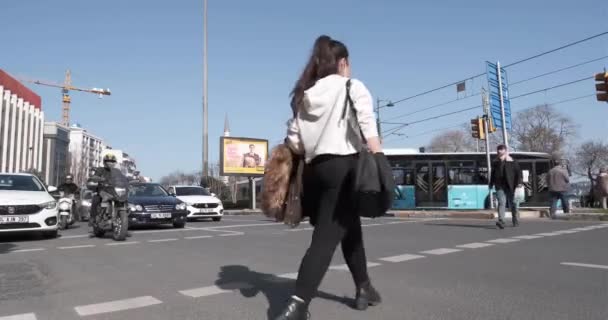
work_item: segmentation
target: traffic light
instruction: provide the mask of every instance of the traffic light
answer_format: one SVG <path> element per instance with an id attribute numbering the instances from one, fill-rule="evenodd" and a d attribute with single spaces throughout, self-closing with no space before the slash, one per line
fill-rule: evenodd
<path id="1" fill-rule="evenodd" d="M 491 116 L 487 116 L 489 125 L 488 128 L 488 133 L 493 133 L 497 131 L 496 127 L 494 126 L 493 119 Z"/>
<path id="2" fill-rule="evenodd" d="M 606 70 L 605 72 L 596 74 L 595 76 L 595 80 L 597 81 L 596 85 L 597 95 L 597 100 L 599 101 L 603 101 L 608 102 L 608 73 Z"/>
<path id="3" fill-rule="evenodd" d="M 486 139 L 485 134 L 485 121 L 483 117 L 476 117 L 478 118 L 471 119 L 471 123 L 472 137 L 482 140 Z"/>

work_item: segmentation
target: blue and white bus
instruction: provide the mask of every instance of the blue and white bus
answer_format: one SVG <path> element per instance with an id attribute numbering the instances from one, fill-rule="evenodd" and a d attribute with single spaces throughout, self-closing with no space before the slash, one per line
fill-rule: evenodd
<path id="1" fill-rule="evenodd" d="M 489 207 L 489 193 L 488 184 L 489 180 L 485 152 L 422 153 L 412 149 L 386 149 L 385 152 L 392 167 L 396 184 L 394 209 L 438 208 L 449 209 L 483 209 Z M 511 152 L 511 156 L 519 162 L 522 172 L 526 194 L 525 201 L 519 205 L 526 207 L 546 206 L 548 202 L 548 192 L 546 176 L 551 167 L 551 156 L 545 153 L 531 152 Z M 496 155 L 493 153 L 490 158 L 494 159 Z"/>

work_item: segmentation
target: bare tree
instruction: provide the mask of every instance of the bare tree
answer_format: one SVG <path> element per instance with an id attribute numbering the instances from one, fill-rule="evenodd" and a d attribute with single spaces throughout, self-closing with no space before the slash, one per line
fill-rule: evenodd
<path id="1" fill-rule="evenodd" d="M 474 139 L 470 137 L 470 133 L 468 133 L 463 130 L 451 130 L 439 134 L 432 138 L 429 147 L 429 151 L 434 152 L 457 152 L 476 151 L 476 143 Z"/>
<path id="2" fill-rule="evenodd" d="M 576 136 L 577 130 L 577 126 L 570 117 L 563 115 L 550 105 L 544 104 L 517 113 L 513 123 L 512 137 L 517 148 L 522 151 L 544 152 L 554 155 L 561 156 L 570 139 Z"/>
<path id="3" fill-rule="evenodd" d="M 576 149 L 573 161 L 575 173 L 588 177 L 591 183 L 591 191 L 594 191 L 594 180 L 593 175 L 598 172 L 602 168 L 608 166 L 608 144 L 598 141 L 586 141 L 581 146 Z"/>

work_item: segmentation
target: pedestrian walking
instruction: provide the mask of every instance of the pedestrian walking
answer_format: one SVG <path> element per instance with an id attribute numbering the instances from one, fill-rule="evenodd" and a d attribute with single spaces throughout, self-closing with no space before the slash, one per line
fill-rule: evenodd
<path id="1" fill-rule="evenodd" d="M 356 291 L 355 308 L 362 310 L 381 302 L 381 297 L 371 283 L 368 273 L 360 218 L 354 208 L 353 194 L 358 154 L 363 145 L 363 137 L 367 142 L 367 147 L 373 153 L 381 153 L 381 144 L 375 119 L 371 94 L 362 82 L 351 78 L 351 67 L 347 47 L 341 42 L 322 35 L 316 41 L 310 57 L 291 94 L 292 98 L 291 105 L 294 116 L 288 123 L 287 143 L 294 152 L 304 157 L 303 188 L 302 206 L 304 215 L 308 216 L 314 228 L 310 245 L 300 264 L 294 295 L 290 299 L 286 308 L 275 320 L 296 320 L 309 319 L 308 307 L 329 267 L 337 245 L 341 244 L 343 254 L 354 281 Z M 345 112 L 344 105 L 349 91 L 355 113 Z M 359 130 L 352 130 L 357 125 Z"/>
<path id="2" fill-rule="evenodd" d="M 511 209 L 513 226 L 515 227 L 519 225 L 518 212 L 518 203 L 514 201 L 515 192 L 516 188 L 523 186 L 522 174 L 521 169 L 517 161 L 510 156 L 507 148 L 504 144 L 497 147 L 497 157 L 492 164 L 492 174 L 489 186 L 491 191 L 493 187 L 496 189 L 496 194 L 498 201 L 498 220 L 496 224 L 499 229 L 504 229 L 505 225 L 504 220 L 507 206 Z"/>
<path id="3" fill-rule="evenodd" d="M 567 192 L 569 189 L 569 172 L 566 166 L 567 164 L 564 159 L 559 159 L 555 161 L 555 166 L 548 172 L 548 185 L 550 196 L 550 216 L 552 219 L 556 219 L 557 204 L 559 199 L 561 202 L 564 213 L 570 213 L 570 207 L 566 197 Z"/>

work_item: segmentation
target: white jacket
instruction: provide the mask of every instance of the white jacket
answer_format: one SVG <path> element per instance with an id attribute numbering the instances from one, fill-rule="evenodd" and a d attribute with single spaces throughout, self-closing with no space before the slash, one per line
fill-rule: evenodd
<path id="1" fill-rule="evenodd" d="M 294 152 L 305 155 L 305 161 L 308 163 L 317 156 L 325 154 L 340 155 L 348 155 L 357 153 L 361 149 L 362 143 L 358 132 L 359 127 L 366 139 L 378 136 L 378 132 L 373 109 L 373 100 L 369 91 L 361 81 L 355 79 L 351 80 L 350 95 L 353 101 L 353 106 L 356 112 L 359 126 L 349 124 L 355 118 L 350 110 L 346 114 L 346 121 L 342 121 L 342 116 L 346 94 L 346 84 L 348 78 L 338 75 L 331 75 L 317 81 L 314 86 L 306 90 L 296 118 L 288 121 L 287 142 Z"/>

